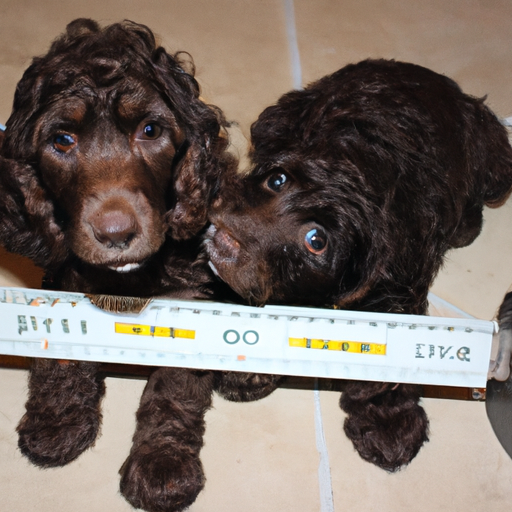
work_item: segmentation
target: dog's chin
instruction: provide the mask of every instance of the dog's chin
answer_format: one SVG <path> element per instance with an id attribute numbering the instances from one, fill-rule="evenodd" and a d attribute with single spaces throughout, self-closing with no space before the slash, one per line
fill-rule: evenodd
<path id="1" fill-rule="evenodd" d="M 112 272 L 116 274 L 123 275 L 134 274 L 143 269 L 146 265 L 147 260 L 145 259 L 140 261 L 124 262 L 115 261 L 111 262 L 103 262 L 99 263 L 93 262 L 84 262 L 89 266 L 100 271 Z"/>
<path id="2" fill-rule="evenodd" d="M 256 271 L 254 261 L 229 230 L 211 225 L 206 234 L 205 246 L 209 259 L 209 265 L 215 275 L 223 281 L 242 298 L 255 305 L 262 305 L 268 300 L 270 291 L 269 286 L 264 286 Z"/>
<path id="3" fill-rule="evenodd" d="M 239 269 L 236 265 L 230 262 L 214 260 L 210 259 L 208 263 L 214 274 L 232 289 L 233 291 L 252 305 L 263 305 L 265 301 L 260 290 L 255 286 L 256 278 L 252 279 L 250 278 L 248 273 L 244 272 L 243 268 Z"/>
<path id="4" fill-rule="evenodd" d="M 236 288 L 236 276 L 239 272 L 237 268 L 236 260 L 222 257 L 218 254 L 215 248 L 211 247 L 207 244 L 208 249 L 207 250 L 209 257 L 208 264 L 215 275 L 222 280 L 232 288 Z"/>
<path id="5" fill-rule="evenodd" d="M 239 243 L 231 233 L 224 229 L 211 225 L 207 231 L 205 241 L 205 245 L 210 261 L 210 266 L 216 275 L 231 285 L 230 280 L 230 276 L 236 275 L 239 264 L 239 259 L 241 251 Z"/>

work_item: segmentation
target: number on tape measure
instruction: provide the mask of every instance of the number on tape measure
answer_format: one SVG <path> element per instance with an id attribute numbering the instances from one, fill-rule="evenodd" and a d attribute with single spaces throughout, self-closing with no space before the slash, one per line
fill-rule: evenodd
<path id="1" fill-rule="evenodd" d="M 149 325 L 133 324 L 115 322 L 115 332 L 121 334 L 139 335 L 157 337 L 183 338 L 186 339 L 195 339 L 195 331 L 193 330 L 170 327 L 162 327 Z"/>
<path id="2" fill-rule="evenodd" d="M 259 340 L 259 335 L 257 331 L 253 330 L 249 330 L 244 332 L 241 337 L 239 332 L 233 329 L 229 329 L 224 332 L 223 337 L 224 341 L 228 344 L 233 345 L 237 343 L 242 339 L 245 344 L 251 345 L 255 345 Z"/>
<path id="3" fill-rule="evenodd" d="M 305 338 L 289 338 L 289 346 L 302 348 L 339 351 L 354 353 L 380 355 L 386 355 L 386 345 L 384 344 L 356 342 L 347 340 L 339 341 L 321 339 Z"/>

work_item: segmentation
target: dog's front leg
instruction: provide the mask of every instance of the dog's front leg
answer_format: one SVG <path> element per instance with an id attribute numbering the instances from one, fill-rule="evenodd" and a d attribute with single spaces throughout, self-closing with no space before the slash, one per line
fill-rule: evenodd
<path id="1" fill-rule="evenodd" d="M 411 384 L 394 384 L 390 383 L 349 381 L 345 386 L 339 405 L 348 414 L 343 427 L 345 432 L 362 458 L 389 472 L 394 472 L 406 465 L 414 458 L 422 446 L 428 439 L 428 421 L 425 411 L 420 405 L 419 387 Z"/>
<path id="2" fill-rule="evenodd" d="M 17 428 L 19 436 L 18 444 L 21 451 L 33 464 L 44 468 L 62 466 L 74 460 L 84 451 L 93 445 L 98 434 L 101 422 L 101 400 L 105 392 L 104 378 L 98 374 L 99 363 L 89 362 L 60 361 L 48 359 L 35 359 L 31 366 L 28 385 L 29 395 L 26 405 L 26 411 Z"/>
<path id="3" fill-rule="evenodd" d="M 205 428 L 204 415 L 211 406 L 214 380 L 213 372 L 171 368 L 160 368 L 152 374 L 144 391 L 137 414 L 137 425 L 130 454 L 120 470 L 121 478 L 120 489 L 127 501 L 135 507 L 151 512 L 160 512 L 181 511 L 193 503 L 204 485 L 205 479 L 199 454 L 202 447 Z"/>

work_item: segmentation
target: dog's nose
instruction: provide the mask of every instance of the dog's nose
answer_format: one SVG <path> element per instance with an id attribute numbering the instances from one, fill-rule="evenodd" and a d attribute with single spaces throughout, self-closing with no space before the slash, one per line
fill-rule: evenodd
<path id="1" fill-rule="evenodd" d="M 108 247 L 114 247 L 123 249 L 128 247 L 137 234 L 138 228 L 136 220 L 132 214 L 118 210 L 112 210 L 104 213 L 97 217 L 92 224 L 93 231 L 96 238 L 99 242 Z"/>

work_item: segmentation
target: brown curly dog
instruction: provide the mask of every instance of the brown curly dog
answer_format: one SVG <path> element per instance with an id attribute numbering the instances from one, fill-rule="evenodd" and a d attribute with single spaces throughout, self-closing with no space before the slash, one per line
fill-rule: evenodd
<path id="1" fill-rule="evenodd" d="M 273 303 L 398 313 L 427 314 L 427 293 L 448 249 L 469 245 L 481 231 L 483 205 L 498 206 L 507 199 L 512 187 L 512 152 L 505 129 L 481 100 L 465 95 L 452 80 L 417 65 L 385 60 L 369 60 L 345 67 L 302 90 L 285 94 L 277 104 L 266 109 L 252 127 L 252 172 L 243 177 L 227 176 L 214 206 L 208 244 L 210 258 L 219 275 L 240 295 L 254 304 Z M 340 406 L 347 412 L 345 431 L 362 457 L 392 473 L 411 461 L 428 438 L 428 422 L 415 385 L 372 382 L 349 382 L 344 389 Z"/>
<path id="2" fill-rule="evenodd" d="M 12 115 L 7 122 L 0 153 L 0 242 L 10 251 L 27 256 L 46 271 L 45 287 L 90 293 L 143 297 L 160 296 L 195 299 L 236 299 L 227 286 L 216 281 L 201 253 L 203 233 L 207 227 L 207 211 L 220 174 L 237 164 L 227 149 L 226 123 L 220 110 L 199 100 L 199 89 L 188 54 L 171 55 L 157 45 L 149 28 L 127 21 L 101 29 L 94 20 L 80 19 L 71 23 L 45 56 L 34 59 L 17 86 Z M 205 483 L 199 455 L 203 442 L 204 418 L 215 389 L 230 400 L 253 400 L 269 394 L 277 385 L 278 377 L 160 368 L 151 375 L 137 414 L 137 426 L 130 455 L 121 469 L 121 491 L 132 505 L 152 512 L 181 510 L 192 503 Z M 104 376 L 98 373 L 99 364 L 39 359 L 31 367 L 26 413 L 18 426 L 19 448 L 35 464 L 42 467 L 62 466 L 72 461 L 95 442 L 101 423 L 100 403 L 105 391 Z"/>

